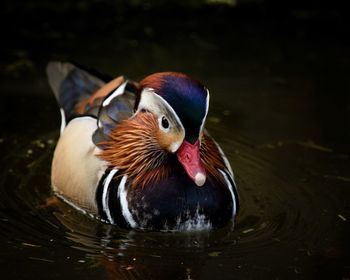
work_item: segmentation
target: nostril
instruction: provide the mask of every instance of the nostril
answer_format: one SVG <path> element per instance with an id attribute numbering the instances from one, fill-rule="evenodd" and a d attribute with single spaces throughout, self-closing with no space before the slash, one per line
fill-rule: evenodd
<path id="1" fill-rule="evenodd" d="M 191 155 L 188 153 L 186 153 L 185 156 L 186 160 L 189 161 L 191 160 Z"/>

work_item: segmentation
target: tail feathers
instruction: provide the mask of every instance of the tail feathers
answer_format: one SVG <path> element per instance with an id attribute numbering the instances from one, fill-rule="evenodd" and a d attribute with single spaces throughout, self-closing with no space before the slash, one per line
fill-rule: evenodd
<path id="1" fill-rule="evenodd" d="M 53 91 L 60 106 L 63 110 L 67 120 L 71 119 L 76 113 L 74 109 L 76 105 L 82 100 L 89 97 L 93 93 L 105 84 L 103 80 L 78 67 L 73 64 L 66 62 L 49 62 L 46 69 L 49 83 Z"/>

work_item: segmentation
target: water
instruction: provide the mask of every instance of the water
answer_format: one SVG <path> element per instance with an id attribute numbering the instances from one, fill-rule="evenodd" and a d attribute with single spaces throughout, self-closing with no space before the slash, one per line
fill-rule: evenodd
<path id="1" fill-rule="evenodd" d="M 197 28 L 200 22 L 205 25 L 206 13 L 195 22 L 185 14 L 183 25 L 176 21 L 166 23 L 164 29 L 157 27 L 157 18 L 145 32 L 151 39 L 121 31 L 125 35 L 121 41 L 117 40 L 118 34 L 112 34 L 113 45 L 107 40 L 95 41 L 82 52 L 83 46 L 73 44 L 86 35 L 75 35 L 80 25 L 69 26 L 74 35 L 68 36 L 64 25 L 58 39 L 51 39 L 49 31 L 42 31 L 42 37 L 59 45 L 50 46 L 39 56 L 35 47 L 40 40 L 33 34 L 22 32 L 22 37 L 29 37 L 31 44 L 24 43 L 25 53 L 14 54 L 12 49 L 5 50 L 12 55 L 1 61 L 8 71 L 3 71 L 1 87 L 0 182 L 0 255 L 1 279 L 286 279 L 350 279 L 349 243 L 350 197 L 349 153 L 349 95 L 340 94 L 349 88 L 346 82 L 349 58 L 341 41 L 327 42 L 319 37 L 310 41 L 304 38 L 313 33 L 303 25 L 290 39 L 280 35 L 267 22 L 262 29 L 259 24 L 244 25 L 244 19 L 229 20 L 230 13 L 217 10 L 218 16 L 208 34 Z M 219 230 L 187 233 L 164 233 L 128 231 L 104 224 L 79 212 L 53 196 L 50 189 L 50 163 L 59 132 L 59 112 L 43 76 L 43 66 L 51 55 L 55 58 L 73 58 L 111 73 L 126 73 L 130 77 L 137 79 L 153 71 L 173 69 L 190 73 L 200 78 L 211 90 L 211 107 L 206 128 L 221 145 L 233 167 L 239 189 L 241 209 L 235 224 Z M 118 52 L 129 53 L 131 47 L 132 57 L 118 57 Z M 185 47 L 182 43 L 187 34 L 189 38 Z M 166 27 L 175 32 L 167 36 Z M 13 39 L 9 44 L 21 48 Z M 67 35 L 66 46 L 60 40 Z M 86 53 L 92 50 L 96 55 L 92 57 Z M 32 64 L 22 64 L 25 58 Z M 112 57 L 106 58 L 104 53 L 110 53 Z M 23 27 L 30 32 L 34 27 Z M 173 44 L 165 43 L 171 37 Z M 233 23 L 243 24 L 237 27 Z"/>
<path id="2" fill-rule="evenodd" d="M 325 275 L 347 276 L 349 271 L 347 261 L 349 245 L 345 238 L 349 229 L 348 220 L 349 216 L 348 197 L 349 178 L 329 173 L 340 162 L 347 163 L 348 157 L 311 143 L 298 141 L 258 144 L 247 138 L 234 134 L 230 131 L 231 117 L 229 110 L 214 102 L 213 109 L 208 121 L 208 128 L 214 137 L 219 138 L 235 171 L 241 198 L 241 210 L 233 230 L 231 225 L 219 231 L 187 233 L 156 233 L 130 232 L 106 225 L 84 215 L 52 196 L 50 189 L 50 162 L 59 130 L 47 132 L 42 127 L 30 128 L 29 136 L 21 137 L 16 133 L 1 139 L 2 166 L 6 165 L 1 174 L 1 198 L 0 225 L 2 270 L 5 275 L 22 279 L 32 279 L 32 274 L 43 273 L 42 279 L 82 278 L 117 279 L 211 279 L 219 274 L 224 279 L 238 278 L 242 279 L 263 277 L 288 279 L 321 277 Z M 32 101 L 36 113 L 42 106 L 45 111 L 28 117 L 25 122 L 38 121 L 36 117 L 46 115 L 56 121 L 55 104 L 47 98 L 33 101 L 24 98 L 19 107 L 24 109 Z"/>

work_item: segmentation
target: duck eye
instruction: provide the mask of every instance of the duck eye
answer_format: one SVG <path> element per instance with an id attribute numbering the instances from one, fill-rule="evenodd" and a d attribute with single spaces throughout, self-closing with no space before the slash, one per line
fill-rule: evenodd
<path id="1" fill-rule="evenodd" d="M 161 124 L 164 129 L 168 129 L 169 127 L 169 122 L 163 115 L 161 122 Z"/>

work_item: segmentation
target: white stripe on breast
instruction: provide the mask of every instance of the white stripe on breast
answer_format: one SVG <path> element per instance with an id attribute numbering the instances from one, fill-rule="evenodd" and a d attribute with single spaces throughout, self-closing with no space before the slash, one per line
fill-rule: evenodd
<path id="1" fill-rule="evenodd" d="M 129 209 L 128 205 L 127 196 L 127 192 L 125 188 L 126 181 L 127 179 L 127 175 L 124 175 L 119 185 L 118 190 L 118 198 L 119 196 L 121 206 L 122 214 L 126 220 L 132 228 L 135 228 L 137 225 Z"/>
<path id="2" fill-rule="evenodd" d="M 231 166 L 226 156 L 221 148 L 217 142 L 213 139 L 213 140 L 217 147 L 220 153 L 220 154 L 224 161 L 225 165 L 229 172 L 232 178 L 233 177 L 234 177 L 233 171 Z"/>
<path id="3" fill-rule="evenodd" d="M 113 169 L 108 175 L 105 180 L 105 182 L 103 187 L 102 200 L 102 205 L 103 209 L 106 214 L 109 223 L 114 224 L 114 221 L 111 215 L 108 202 L 109 202 L 109 185 L 114 176 L 117 172 L 118 171 L 117 169 Z"/>
<path id="4" fill-rule="evenodd" d="M 235 216 L 236 212 L 236 199 L 233 189 L 233 187 L 228 177 L 227 176 L 227 175 L 223 170 L 219 169 L 220 172 L 223 176 L 226 182 L 232 197 L 233 203 L 233 211 L 232 215 Z M 231 179 L 233 180 L 232 176 Z"/>

